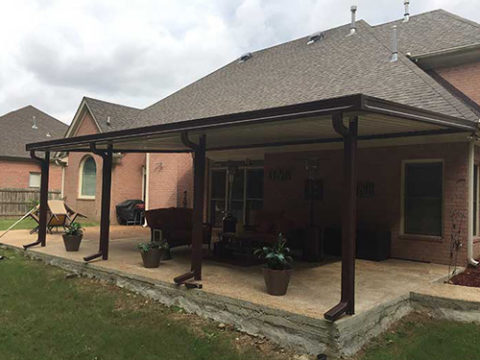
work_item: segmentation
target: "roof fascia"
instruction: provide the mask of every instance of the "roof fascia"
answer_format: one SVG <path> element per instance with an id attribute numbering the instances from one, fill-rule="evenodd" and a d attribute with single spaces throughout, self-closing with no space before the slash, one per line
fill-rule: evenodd
<path id="1" fill-rule="evenodd" d="M 71 145 L 72 148 L 92 143 L 106 143 L 117 140 L 133 138 L 137 136 L 152 135 L 160 135 L 188 131 L 217 128 L 243 124 L 279 121 L 296 119 L 333 114 L 337 112 L 368 112 L 381 114 L 438 125 L 451 129 L 466 131 L 473 131 L 477 130 L 477 124 L 471 121 L 437 113 L 360 94 L 356 94 L 342 97 L 274 108 L 205 118 L 124 130 L 106 133 L 81 136 L 73 138 L 56 140 L 27 144 L 27 150 L 39 150 L 64 149 Z"/>

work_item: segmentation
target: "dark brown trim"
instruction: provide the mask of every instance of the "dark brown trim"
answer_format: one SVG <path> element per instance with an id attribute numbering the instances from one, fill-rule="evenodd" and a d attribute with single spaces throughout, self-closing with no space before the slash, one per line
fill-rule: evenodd
<path id="1" fill-rule="evenodd" d="M 101 156 L 103 161 L 102 172 L 102 183 L 101 206 L 100 234 L 99 245 L 99 252 L 90 256 L 84 257 L 84 261 L 90 261 L 101 256 L 103 260 L 107 260 L 109 253 L 109 238 L 110 216 L 111 190 L 112 163 L 112 158 L 113 154 L 111 145 L 110 144 L 106 150 L 98 150 L 93 142 L 90 145 L 90 151 L 95 154 Z"/>
<path id="2" fill-rule="evenodd" d="M 476 114 L 480 116 L 480 105 L 452 84 L 445 79 L 434 70 L 427 71 L 427 73 L 436 81 L 445 88 L 453 95 L 459 99 L 467 104 Z"/>
<path id="3" fill-rule="evenodd" d="M 193 215 L 192 238 L 191 270 L 194 274 L 194 280 L 201 280 L 202 276 L 203 238 L 204 231 L 203 227 L 205 191 L 206 146 L 206 136 L 204 135 L 200 137 L 199 145 L 195 145 L 194 162 L 194 194 Z"/>
<path id="4" fill-rule="evenodd" d="M 38 236 L 37 241 L 33 243 L 24 245 L 24 249 L 37 245 L 46 246 L 47 222 L 48 198 L 49 171 L 50 159 L 50 152 L 45 152 L 43 159 L 35 154 L 35 151 L 31 151 L 30 154 L 31 158 L 39 163 L 41 168 L 40 200 L 39 205 L 39 215 Z"/>
<path id="5" fill-rule="evenodd" d="M 450 128 L 455 128 L 467 131 L 471 131 L 476 130 L 477 124 L 473 121 L 442 114 L 441 116 L 434 112 L 385 100 L 366 96 L 364 101 L 363 110 L 379 114 L 390 115 L 388 116 L 399 117 L 411 120 L 443 126 Z"/>
<path id="6" fill-rule="evenodd" d="M 382 114 L 429 123 L 449 128 L 467 131 L 472 131 L 476 129 L 476 124 L 472 121 L 420 109 L 360 94 L 356 94 L 342 97 L 280 107 L 204 118 L 163 124 L 99 134 L 88 135 L 70 138 L 27 144 L 27 150 L 43 150 L 47 149 L 65 151 L 72 147 L 86 145 L 94 142 L 99 145 L 105 145 L 110 141 L 133 138 L 148 135 L 159 135 L 187 131 L 218 128 L 242 124 L 259 123 L 297 119 L 316 116 L 330 115 L 336 112 L 358 112 L 365 111 Z"/>
<path id="7" fill-rule="evenodd" d="M 356 163 L 357 149 L 358 117 L 351 118 L 348 129 L 342 124 L 338 123 L 338 116 L 331 121 L 336 131 L 343 136 L 344 142 L 344 179 L 343 190 L 342 213 L 342 264 L 341 287 L 341 298 L 338 304 L 324 314 L 325 318 L 330 321 L 335 321 L 344 314 L 352 315 L 355 311 L 355 272 L 356 218 L 356 208 L 357 200 L 356 195 L 357 173 L 357 167 Z"/>

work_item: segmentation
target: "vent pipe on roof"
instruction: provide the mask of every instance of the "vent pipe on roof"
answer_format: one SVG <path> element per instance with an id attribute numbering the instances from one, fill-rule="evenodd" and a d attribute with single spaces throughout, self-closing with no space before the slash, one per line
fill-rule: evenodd
<path id="1" fill-rule="evenodd" d="M 109 127 L 111 124 L 111 117 L 109 116 L 107 116 L 106 123 Z"/>
<path id="2" fill-rule="evenodd" d="M 405 9 L 404 18 L 403 22 L 408 22 L 410 17 L 409 8 L 410 1 L 409 0 L 405 0 L 404 3 Z"/>
<path id="3" fill-rule="evenodd" d="M 398 26 L 394 25 L 392 27 L 392 53 L 390 61 L 393 62 L 399 61 L 398 60 L 398 38 L 397 27 Z"/>
<path id="4" fill-rule="evenodd" d="M 352 35 L 356 33 L 356 15 L 357 7 L 356 5 L 352 5 L 351 8 L 351 20 L 350 31 L 349 35 Z"/>
<path id="5" fill-rule="evenodd" d="M 249 52 L 244 54 L 240 57 L 238 62 L 241 63 L 246 62 L 248 60 L 252 57 L 252 53 Z"/>
<path id="6" fill-rule="evenodd" d="M 37 130 L 38 128 L 36 118 L 36 116 L 32 116 L 32 120 L 33 124 L 32 125 L 32 129 Z"/>
<path id="7" fill-rule="evenodd" d="M 310 45 L 316 42 L 325 38 L 325 34 L 322 32 L 318 32 L 309 36 L 307 43 L 307 45 Z"/>

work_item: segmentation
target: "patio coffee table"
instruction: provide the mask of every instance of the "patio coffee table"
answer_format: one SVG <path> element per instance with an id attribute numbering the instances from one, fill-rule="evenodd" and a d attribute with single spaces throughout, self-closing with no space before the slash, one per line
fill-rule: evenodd
<path id="1" fill-rule="evenodd" d="M 242 237 L 232 233 L 224 233 L 219 235 L 220 240 L 214 244 L 214 258 L 217 260 L 231 263 L 242 266 L 250 266 L 264 263 L 254 255 L 254 250 L 262 245 L 258 241 L 258 240 L 246 237 Z"/>

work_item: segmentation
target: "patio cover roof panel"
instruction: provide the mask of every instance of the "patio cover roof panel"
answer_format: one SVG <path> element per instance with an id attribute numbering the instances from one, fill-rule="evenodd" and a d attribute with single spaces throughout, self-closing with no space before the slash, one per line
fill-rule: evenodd
<path id="1" fill-rule="evenodd" d="M 358 94 L 344 97 L 263 110 L 178 122 L 92 135 L 68 138 L 37 143 L 27 145 L 27 150 L 50 151 L 77 151 L 88 150 L 92 142 L 100 149 L 112 145 L 114 151 L 187 151 L 191 150 L 181 142 L 180 133 L 188 132 L 191 141 L 196 142 L 199 135 L 207 134 L 207 150 L 222 148 L 246 148 L 263 144 L 280 143 L 300 143 L 332 141 L 339 141 L 340 137 L 334 131 L 330 120 L 333 113 L 342 111 L 345 119 L 354 115 L 359 115 L 359 137 L 406 136 L 420 133 L 441 131 L 472 132 L 477 129 L 477 124 L 470 120 L 454 117 Z"/>

